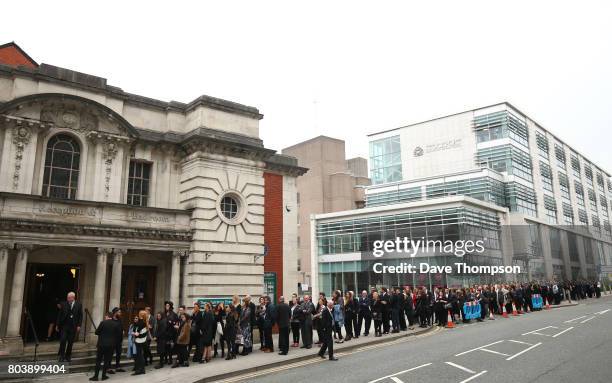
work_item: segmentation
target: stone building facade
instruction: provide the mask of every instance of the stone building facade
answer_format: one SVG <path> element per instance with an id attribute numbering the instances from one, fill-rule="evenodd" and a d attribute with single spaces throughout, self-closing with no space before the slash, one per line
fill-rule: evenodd
<path id="1" fill-rule="evenodd" d="M 51 319 L 56 299 L 65 299 L 66 292 L 75 290 L 87 313 L 84 321 L 98 323 L 106 310 L 119 305 L 129 314 L 147 306 L 160 311 L 166 299 L 190 307 L 197 299 L 230 298 L 233 294 L 259 296 L 264 292 L 264 266 L 267 252 L 281 254 L 278 291 L 288 295 L 297 288 L 296 227 L 296 178 L 305 172 L 294 159 L 265 148 L 259 136 L 259 122 L 264 116 L 255 108 L 203 95 L 189 103 L 165 102 L 132 94 L 107 84 L 106 79 L 45 64 L 38 65 L 34 61 L 31 66 L 0 62 L 0 312 L 0 349 L 18 354 L 30 336 L 26 332 L 27 312 L 41 331 Z M 278 200 L 283 225 L 266 228 L 265 211 L 269 199 Z M 280 179 L 282 196 L 266 194 L 266 181 L 269 177 Z M 267 237 L 278 237 L 278 230 L 283 239 L 268 250 Z M 85 325 L 80 336 L 88 336 L 94 327 Z"/>

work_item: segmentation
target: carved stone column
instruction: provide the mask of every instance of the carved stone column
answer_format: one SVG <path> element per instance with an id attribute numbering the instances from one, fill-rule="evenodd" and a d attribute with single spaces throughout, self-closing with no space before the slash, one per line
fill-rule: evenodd
<path id="1" fill-rule="evenodd" d="M 127 253 L 127 249 L 123 248 L 114 248 L 113 253 L 112 273 L 111 278 L 110 287 L 109 304 L 108 311 L 110 311 L 115 307 L 120 307 L 121 282 L 122 278 L 122 263 L 123 256 Z"/>
<path id="2" fill-rule="evenodd" d="M 10 242 L 0 242 L 0 319 L 1 319 L 4 307 L 3 305 L 4 303 L 5 290 L 7 278 L 8 277 L 7 270 L 9 251 L 14 248 L 14 243 Z M 0 328 L 3 327 L 0 321 Z"/>
<path id="3" fill-rule="evenodd" d="M 104 314 L 104 305 L 106 289 L 106 282 L 107 260 L 108 255 L 112 253 L 112 248 L 97 248 L 97 259 L 95 276 L 93 300 L 92 317 L 96 327 L 103 318 Z M 93 326 L 88 326 L 91 332 L 94 332 Z"/>
<path id="4" fill-rule="evenodd" d="M 23 311 L 23 302 L 25 281 L 27 264 L 29 253 L 33 246 L 32 244 L 16 244 L 17 254 L 15 261 L 15 265 L 13 273 L 13 277 L 12 288 L 10 298 L 10 308 L 7 324 L 7 338 L 17 339 L 21 342 L 20 332 L 20 328 Z M 22 351 L 23 346 L 22 344 L 21 349 Z"/>
<path id="5" fill-rule="evenodd" d="M 180 282 L 180 272 L 181 258 L 187 255 L 188 251 L 184 250 L 177 250 L 172 253 L 171 273 L 170 284 L 170 299 L 173 303 L 175 308 L 179 306 Z"/>

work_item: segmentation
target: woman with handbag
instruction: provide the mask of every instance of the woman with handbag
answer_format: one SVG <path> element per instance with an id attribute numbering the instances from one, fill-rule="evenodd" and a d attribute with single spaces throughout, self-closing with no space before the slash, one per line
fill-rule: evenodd
<path id="1" fill-rule="evenodd" d="M 380 298 L 378 292 L 374 291 L 372 294 L 372 317 L 374 321 L 375 337 L 382 337 L 382 315 L 383 305 Z"/>
<path id="2" fill-rule="evenodd" d="M 343 309 L 344 303 L 341 292 L 338 290 L 332 294 L 332 300 L 334 304 L 333 314 L 334 320 L 334 338 L 338 338 L 337 343 L 342 343 L 344 342 L 342 334 L 342 328 L 344 325 L 344 313 Z"/>
<path id="3" fill-rule="evenodd" d="M 450 304 L 448 302 L 442 289 L 440 289 L 437 296 L 435 305 L 436 309 L 436 317 L 438 326 L 442 327 L 446 326 L 447 322 L 447 311 L 450 307 Z"/>
<path id="4" fill-rule="evenodd" d="M 349 292 L 347 291 L 344 296 L 344 323 L 346 334 L 345 341 L 350 341 L 353 337 L 353 331 L 352 327 L 353 321 L 353 316 L 355 313 L 355 309 L 353 300 Z"/>
<path id="5" fill-rule="evenodd" d="M 136 354 L 134 372 L 132 375 L 139 375 L 145 373 L 144 346 L 147 337 L 148 331 L 147 314 L 145 310 L 141 310 L 135 320 L 132 330 L 133 339 L 136 347 Z"/>
<path id="6" fill-rule="evenodd" d="M 213 358 L 216 358 L 218 355 L 218 345 L 221 349 L 221 358 L 225 357 L 224 347 L 223 330 L 225 323 L 225 310 L 224 303 L 222 302 L 217 305 L 215 317 L 216 323 L 214 342 L 214 353 Z"/>

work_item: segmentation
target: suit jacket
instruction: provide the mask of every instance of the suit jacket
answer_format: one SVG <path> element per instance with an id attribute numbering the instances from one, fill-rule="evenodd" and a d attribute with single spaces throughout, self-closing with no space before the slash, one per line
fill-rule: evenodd
<path id="1" fill-rule="evenodd" d="M 62 303 L 61 309 L 59 311 L 57 320 L 57 324 L 59 328 L 70 327 L 80 327 L 82 323 L 82 318 L 83 312 L 81 303 L 75 300 L 71 309 L 68 301 Z"/>
<path id="2" fill-rule="evenodd" d="M 333 319 L 332 315 L 327 307 L 323 309 L 321 317 L 321 329 L 324 333 L 327 336 L 331 336 L 333 327 Z"/>
<path id="3" fill-rule="evenodd" d="M 104 347 L 106 348 L 115 347 L 118 339 L 122 338 L 122 331 L 121 322 L 111 319 L 107 319 L 102 321 L 101 321 L 96 330 L 95 333 L 98 337 L 97 344 L 98 347 Z"/>
<path id="4" fill-rule="evenodd" d="M 276 315 L 277 321 L 279 328 L 285 328 L 289 327 L 291 316 L 291 310 L 288 304 L 284 303 L 279 303 L 276 307 Z"/>
<path id="5" fill-rule="evenodd" d="M 276 310 L 275 306 L 271 303 L 266 305 L 265 312 L 263 320 L 264 328 L 272 328 L 274 324 L 276 321 Z"/>

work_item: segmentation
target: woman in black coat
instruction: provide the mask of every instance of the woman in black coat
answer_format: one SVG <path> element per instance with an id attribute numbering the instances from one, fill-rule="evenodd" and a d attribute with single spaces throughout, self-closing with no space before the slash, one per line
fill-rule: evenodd
<path id="1" fill-rule="evenodd" d="M 237 352 L 238 345 L 235 343 L 237 331 L 240 315 L 236 310 L 233 304 L 231 304 L 225 308 L 226 315 L 224 331 L 223 339 L 227 344 L 228 353 L 227 354 L 226 360 L 235 359 Z"/>
<path id="2" fill-rule="evenodd" d="M 213 314 L 211 304 L 207 302 L 204 307 L 204 312 L 202 316 L 201 329 L 201 340 L 204 352 L 204 361 L 208 363 L 211 359 L 212 348 L 212 344 L 216 329 L 216 323 L 215 318 Z"/>
<path id="3" fill-rule="evenodd" d="M 378 337 L 382 336 L 382 315 L 383 305 L 380 299 L 378 292 L 372 292 L 372 301 L 373 301 L 371 309 L 372 313 L 372 317 L 374 321 L 375 336 Z"/>

